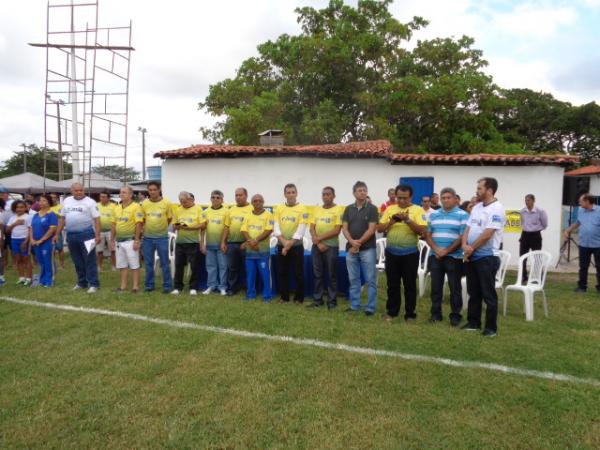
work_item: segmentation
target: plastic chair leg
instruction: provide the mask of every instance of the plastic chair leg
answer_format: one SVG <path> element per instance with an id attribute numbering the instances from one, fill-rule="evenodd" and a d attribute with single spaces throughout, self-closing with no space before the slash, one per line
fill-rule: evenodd
<path id="1" fill-rule="evenodd" d="M 524 291 L 525 311 L 526 321 L 533 321 L 534 319 L 533 302 L 533 293 L 529 291 Z"/>
<path id="2" fill-rule="evenodd" d="M 548 308 L 546 296 L 544 291 L 542 290 L 543 303 L 545 316 L 547 317 L 549 316 L 548 312 Z"/>
<path id="3" fill-rule="evenodd" d="M 503 315 L 506 316 L 507 312 L 507 299 L 508 289 L 506 289 L 504 290 L 503 299 Z"/>

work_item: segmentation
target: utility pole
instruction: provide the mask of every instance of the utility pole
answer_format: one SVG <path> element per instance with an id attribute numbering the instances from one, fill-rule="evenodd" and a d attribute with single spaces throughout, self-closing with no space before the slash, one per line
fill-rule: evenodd
<path id="1" fill-rule="evenodd" d="M 26 144 L 22 143 L 21 145 L 23 148 L 23 173 L 26 173 L 27 171 L 27 148 Z"/>
<path id="2" fill-rule="evenodd" d="M 138 127 L 138 132 L 139 130 L 142 134 L 142 180 L 146 180 L 146 166 L 145 157 L 146 153 L 145 140 L 145 135 L 147 131 L 147 129 L 142 127 Z"/>

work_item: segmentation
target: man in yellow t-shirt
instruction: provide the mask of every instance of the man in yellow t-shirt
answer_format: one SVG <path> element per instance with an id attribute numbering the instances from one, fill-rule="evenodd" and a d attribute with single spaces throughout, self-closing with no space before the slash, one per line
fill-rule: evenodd
<path id="1" fill-rule="evenodd" d="M 272 214 L 268 211 L 264 209 L 264 200 L 261 194 L 257 194 L 252 197 L 252 202 L 253 210 L 245 216 L 240 230 L 245 240 L 241 247 L 246 251 L 245 265 L 247 280 L 247 287 L 246 300 L 252 300 L 256 298 L 256 287 L 257 275 L 259 275 L 262 283 L 262 288 L 263 302 L 268 303 L 272 300 L 271 281 L 269 266 L 270 250 L 269 239 L 274 226 L 274 222 Z"/>
<path id="2" fill-rule="evenodd" d="M 387 207 L 377 228 L 379 232 L 387 232 L 387 238 L 385 254 L 385 266 L 387 282 L 387 313 L 383 318 L 388 321 L 398 316 L 401 303 L 401 281 L 404 287 L 405 303 L 405 313 L 404 317 L 406 321 L 412 321 L 416 318 L 417 278 L 419 259 L 418 243 L 419 237 L 425 233 L 427 224 L 425 211 L 419 206 L 412 204 L 413 189 L 408 185 L 398 185 L 396 189 L 396 204 Z"/>
<path id="3" fill-rule="evenodd" d="M 222 238 L 224 230 L 225 216 L 228 210 L 223 205 L 223 193 L 217 189 L 211 192 L 211 206 L 203 211 L 203 216 L 204 222 L 201 228 L 201 250 L 206 256 L 207 288 L 202 294 L 207 295 L 216 290 L 223 296 L 227 294 L 227 267 L 226 258 L 221 248 Z"/>
<path id="4" fill-rule="evenodd" d="M 328 186 L 322 189 L 323 205 L 315 207 L 309 221 L 313 246 L 311 250 L 314 280 L 314 286 L 313 303 L 308 307 L 318 307 L 323 306 L 324 280 L 326 270 L 328 278 L 328 309 L 334 309 L 337 305 L 336 297 L 337 291 L 337 268 L 339 249 L 339 236 L 342 226 L 342 217 L 344 208 L 334 203 L 335 191 L 333 187 Z"/>
<path id="5" fill-rule="evenodd" d="M 116 266 L 120 271 L 120 286 L 114 292 L 124 292 L 127 288 L 128 271 L 132 270 L 132 293 L 139 293 L 139 274 L 140 264 L 139 257 L 140 241 L 144 218 L 144 214 L 140 205 L 133 201 L 133 190 L 129 187 L 123 187 L 120 191 L 121 204 L 115 206 L 111 220 L 111 248 L 116 251 Z"/>
<path id="6" fill-rule="evenodd" d="M 253 210 L 253 206 L 248 203 L 248 194 L 246 189 L 242 187 L 235 190 L 235 198 L 236 204 L 228 209 L 225 215 L 224 222 L 224 229 L 221 241 L 221 251 L 225 254 L 227 263 L 227 295 L 234 295 L 244 281 L 239 279 L 241 271 L 244 266 L 245 252 L 241 249 L 244 239 L 241 228 L 244 218 Z"/>
<path id="7" fill-rule="evenodd" d="M 304 297 L 304 255 L 303 240 L 306 230 L 309 217 L 305 206 L 297 202 L 297 189 L 295 185 L 290 183 L 284 187 L 284 193 L 287 203 L 276 206 L 274 216 L 274 236 L 278 239 L 277 252 L 278 285 L 280 297 L 279 303 L 289 303 L 288 273 L 292 265 L 294 269 L 296 286 L 294 298 L 294 302 L 303 303 Z"/>
<path id="8" fill-rule="evenodd" d="M 189 262 L 190 265 L 190 272 L 189 289 L 190 295 L 197 295 L 197 290 L 199 282 L 200 268 L 200 229 L 204 221 L 203 214 L 201 207 L 195 204 L 193 195 L 186 191 L 182 191 L 179 195 L 179 199 L 180 205 L 174 210 L 173 227 L 177 234 L 175 248 L 175 263 L 174 290 L 170 293 L 177 295 L 183 290 L 184 286 L 183 279 L 185 268 Z"/>
<path id="9" fill-rule="evenodd" d="M 54 251 L 58 254 L 60 267 L 63 269 L 65 268 L 64 255 L 64 239 L 62 229 L 60 233 L 56 233 L 53 239 L 54 247 Z M 60 194 L 56 193 L 51 193 L 50 195 L 52 199 L 53 204 L 49 211 L 53 211 L 59 220 L 62 216 L 62 205 L 60 202 Z"/>
<path id="10" fill-rule="evenodd" d="M 145 292 L 155 291 L 155 274 L 154 270 L 155 260 L 155 254 L 157 253 L 159 257 L 163 278 L 163 293 L 169 293 L 172 289 L 172 280 L 169 257 L 169 246 L 168 227 L 172 219 L 172 207 L 170 202 L 162 197 L 161 186 L 158 182 L 152 181 L 148 183 L 147 188 L 149 198 L 143 201 L 141 205 L 144 215 L 143 239 L 142 244 L 142 254 L 144 259 L 145 269 Z"/>
<path id="11" fill-rule="evenodd" d="M 100 202 L 97 204 L 100 215 L 100 225 L 101 229 L 100 234 L 100 243 L 96 247 L 97 266 L 99 271 L 102 269 L 103 261 L 108 253 L 110 252 L 111 261 L 113 269 L 116 265 L 115 252 L 111 250 L 110 243 L 112 240 L 111 234 L 112 224 L 116 204 L 111 201 L 109 192 L 101 192 L 99 198 Z"/>

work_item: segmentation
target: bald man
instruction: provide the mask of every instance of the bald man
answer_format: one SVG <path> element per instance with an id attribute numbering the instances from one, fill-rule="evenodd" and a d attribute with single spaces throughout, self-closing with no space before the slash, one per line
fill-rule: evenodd
<path id="1" fill-rule="evenodd" d="M 71 188 L 71 195 L 63 201 L 63 213 L 60 218 L 58 230 L 56 235 L 60 235 L 63 228 L 66 230 L 68 247 L 77 275 L 77 283 L 73 289 L 88 289 L 87 293 L 95 293 L 99 287 L 98 272 L 95 247 L 88 252 L 85 245 L 86 241 L 94 240 L 97 246 L 100 241 L 100 214 L 96 202 L 85 195 L 84 188 L 81 183 L 72 183 Z"/>

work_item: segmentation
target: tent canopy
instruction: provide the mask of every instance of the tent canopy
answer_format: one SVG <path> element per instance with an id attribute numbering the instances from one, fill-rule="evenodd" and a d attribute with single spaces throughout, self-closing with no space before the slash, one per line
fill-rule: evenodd
<path id="1" fill-rule="evenodd" d="M 57 182 L 30 172 L 26 172 L 21 174 L 7 177 L 0 179 L 0 185 L 6 188 L 8 191 L 21 194 L 28 193 L 38 193 L 58 191 L 59 192 L 63 192 L 64 190 L 61 185 Z"/>

